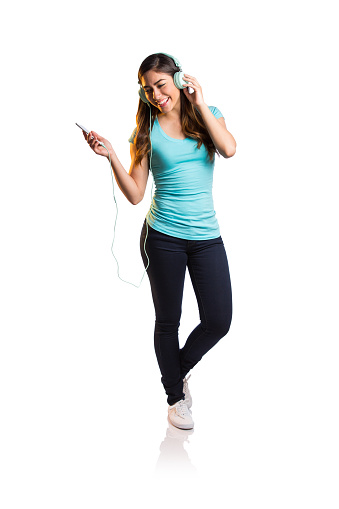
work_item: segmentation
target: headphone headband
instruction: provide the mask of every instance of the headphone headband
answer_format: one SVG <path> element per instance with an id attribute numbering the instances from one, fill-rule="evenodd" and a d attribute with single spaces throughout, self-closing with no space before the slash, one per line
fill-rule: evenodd
<path id="1" fill-rule="evenodd" d="M 177 67 L 179 67 L 180 71 L 182 71 L 182 68 L 180 62 L 173 56 L 167 53 L 163 52 L 160 52 L 163 54 L 173 59 L 174 62 Z"/>

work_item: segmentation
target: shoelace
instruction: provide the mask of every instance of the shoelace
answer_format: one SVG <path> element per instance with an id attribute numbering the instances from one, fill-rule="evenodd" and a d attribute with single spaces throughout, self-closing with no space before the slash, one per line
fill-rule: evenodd
<path id="1" fill-rule="evenodd" d="M 175 404 L 176 412 L 178 416 L 184 419 L 186 418 L 184 417 L 190 416 L 190 414 L 187 406 L 184 400 L 181 400 Z"/>

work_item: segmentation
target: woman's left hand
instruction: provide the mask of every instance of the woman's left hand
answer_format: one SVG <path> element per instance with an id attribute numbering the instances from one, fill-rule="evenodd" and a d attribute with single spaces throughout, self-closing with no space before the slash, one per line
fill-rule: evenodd
<path id="1" fill-rule="evenodd" d="M 204 104 L 203 94 L 202 93 L 202 89 L 196 78 L 193 77 L 187 74 L 184 74 L 184 80 L 186 80 L 190 82 L 186 84 L 185 85 L 183 91 L 185 95 L 188 99 L 194 106 L 198 106 Z M 191 95 L 186 88 L 191 87 L 194 91 Z"/>

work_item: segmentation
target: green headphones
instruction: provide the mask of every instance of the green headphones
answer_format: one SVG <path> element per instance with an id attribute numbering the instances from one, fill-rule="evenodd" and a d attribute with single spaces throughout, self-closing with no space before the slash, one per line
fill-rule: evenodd
<path id="1" fill-rule="evenodd" d="M 181 66 L 180 62 L 174 57 L 173 56 L 163 52 L 161 53 L 173 59 L 174 62 L 177 67 L 179 67 L 180 71 L 175 73 L 173 77 L 174 82 L 175 86 L 179 89 L 183 89 L 185 84 L 189 82 L 183 79 L 184 73 Z M 145 103 L 150 107 L 151 107 L 151 103 L 147 100 L 146 95 L 144 90 L 141 86 L 138 92 L 141 100 Z"/>

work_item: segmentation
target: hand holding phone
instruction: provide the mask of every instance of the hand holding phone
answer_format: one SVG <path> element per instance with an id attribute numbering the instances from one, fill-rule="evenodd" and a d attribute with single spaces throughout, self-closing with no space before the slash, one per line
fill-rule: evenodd
<path id="1" fill-rule="evenodd" d="M 94 152 L 99 155 L 106 156 L 107 158 L 108 153 L 113 150 L 113 149 L 109 141 L 100 136 L 93 131 L 89 131 L 87 128 L 77 123 L 76 124 L 83 132 L 83 134 L 87 142 Z M 89 140 L 89 134 L 91 135 Z"/>
<path id="2" fill-rule="evenodd" d="M 76 123 L 77 126 L 81 129 L 88 135 L 90 131 L 86 128 L 85 127 L 80 125 L 81 124 Z M 92 137 L 93 139 L 93 136 Z"/>

